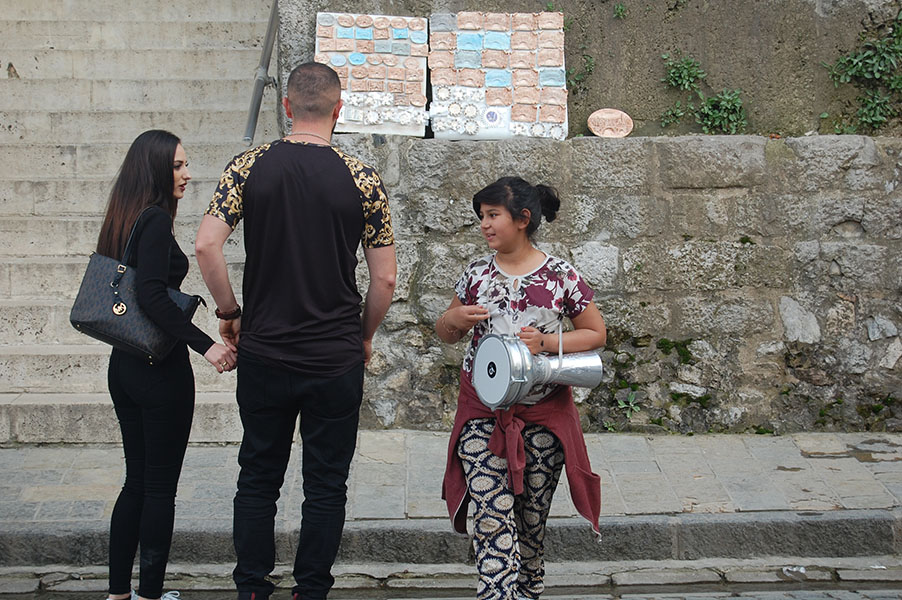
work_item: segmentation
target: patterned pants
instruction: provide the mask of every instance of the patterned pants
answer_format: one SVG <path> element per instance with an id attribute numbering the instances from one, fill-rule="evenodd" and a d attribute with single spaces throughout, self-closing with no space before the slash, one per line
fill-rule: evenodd
<path id="1" fill-rule="evenodd" d="M 564 455 L 560 441 L 545 427 L 529 424 L 523 430 L 526 458 L 523 493 L 515 497 L 508 481 L 507 460 L 496 456 L 488 448 L 488 443 L 495 426 L 494 418 L 468 420 L 461 433 L 458 444 L 458 455 L 462 462 L 470 495 L 475 504 L 474 546 L 478 573 L 477 600 L 529 600 L 538 598 L 544 589 L 544 547 L 545 527 L 552 499 L 564 462 Z"/>

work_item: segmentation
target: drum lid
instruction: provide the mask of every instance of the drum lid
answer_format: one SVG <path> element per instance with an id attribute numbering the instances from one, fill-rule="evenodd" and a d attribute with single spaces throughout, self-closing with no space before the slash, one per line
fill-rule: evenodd
<path id="1" fill-rule="evenodd" d="M 499 337 L 492 334 L 481 339 L 474 359 L 472 375 L 472 383 L 481 401 L 491 409 L 495 409 L 504 403 L 510 391 L 512 366 L 504 341 Z"/>

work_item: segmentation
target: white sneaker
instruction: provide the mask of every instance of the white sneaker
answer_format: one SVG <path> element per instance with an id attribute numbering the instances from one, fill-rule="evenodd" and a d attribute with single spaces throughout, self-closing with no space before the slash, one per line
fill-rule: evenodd
<path id="1" fill-rule="evenodd" d="M 180 596 L 180 591 L 171 591 L 162 595 L 160 600 L 179 600 Z"/>

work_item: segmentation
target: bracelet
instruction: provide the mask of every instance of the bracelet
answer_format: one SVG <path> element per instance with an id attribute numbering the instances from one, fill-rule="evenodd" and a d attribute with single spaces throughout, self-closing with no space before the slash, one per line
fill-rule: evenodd
<path id="1" fill-rule="evenodd" d="M 215 313 L 216 317 L 222 320 L 233 320 L 238 318 L 242 315 L 240 304 L 236 308 L 231 311 L 227 312 L 223 312 L 216 308 Z"/>
<path id="2" fill-rule="evenodd" d="M 448 326 L 446 322 L 445 323 L 446 310 L 445 314 L 444 312 L 439 319 L 439 321 L 449 334 L 459 334 L 460 333 L 458 329 L 453 327 Z"/>

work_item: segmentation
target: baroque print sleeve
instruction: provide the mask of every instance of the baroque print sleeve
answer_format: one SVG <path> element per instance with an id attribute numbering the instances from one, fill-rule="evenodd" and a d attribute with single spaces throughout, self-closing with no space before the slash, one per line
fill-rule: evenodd
<path id="1" fill-rule="evenodd" d="M 220 219 L 234 230 L 243 216 L 243 196 L 244 186 L 251 167 L 259 155 L 270 147 L 269 143 L 236 156 L 227 166 L 221 176 L 219 184 L 205 213 Z"/>
<path id="2" fill-rule="evenodd" d="M 355 158 L 335 149 L 336 153 L 343 159 L 349 170 L 361 197 L 364 220 L 364 227 L 361 237 L 362 247 L 370 249 L 394 245 L 393 229 L 387 194 L 380 176 L 376 170 Z"/>

